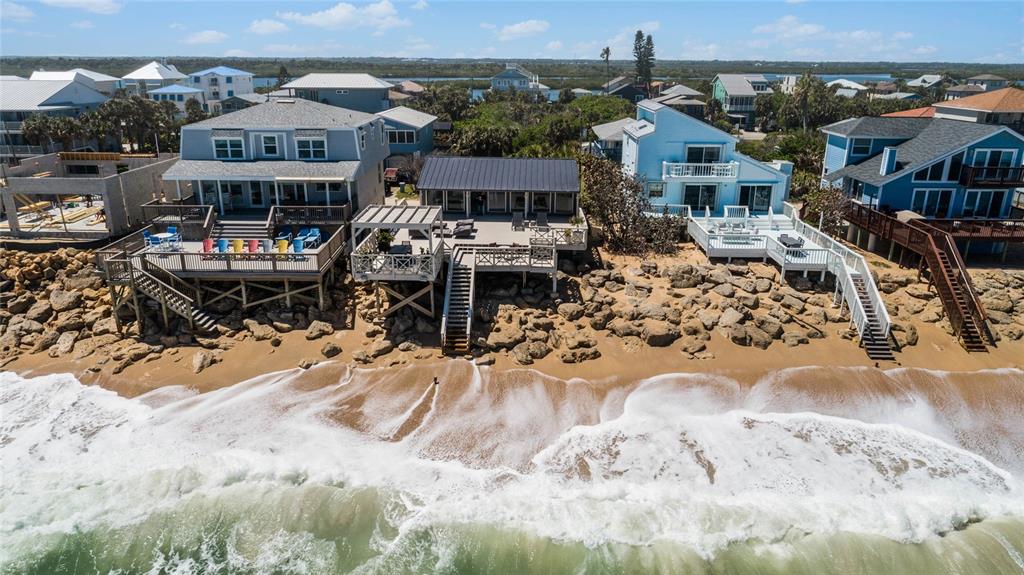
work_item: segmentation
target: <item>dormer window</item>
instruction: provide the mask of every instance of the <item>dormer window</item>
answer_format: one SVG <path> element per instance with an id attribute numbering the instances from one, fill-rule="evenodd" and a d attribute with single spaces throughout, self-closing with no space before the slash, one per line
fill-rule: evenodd
<path id="1" fill-rule="evenodd" d="M 279 152 L 277 137 L 272 135 L 263 135 L 261 139 L 264 156 L 277 156 Z"/>
<path id="2" fill-rule="evenodd" d="M 302 160 L 321 160 L 326 159 L 326 139 L 296 139 L 297 153 L 297 157 Z"/>
<path id="3" fill-rule="evenodd" d="M 241 138 L 215 138 L 213 141 L 214 144 L 215 158 L 224 160 L 244 159 L 243 143 Z"/>
<path id="4" fill-rule="evenodd" d="M 851 140 L 851 155 L 867 155 L 870 153 L 871 143 L 871 139 L 855 138 Z"/>

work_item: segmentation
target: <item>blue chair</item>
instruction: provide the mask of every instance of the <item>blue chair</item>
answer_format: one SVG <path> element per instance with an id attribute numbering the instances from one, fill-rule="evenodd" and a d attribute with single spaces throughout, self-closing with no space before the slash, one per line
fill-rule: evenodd
<path id="1" fill-rule="evenodd" d="M 303 253 L 305 241 L 301 239 L 295 239 L 293 242 L 293 252 L 297 254 Z"/>
<path id="2" fill-rule="evenodd" d="M 292 235 L 289 231 L 285 233 L 280 234 L 274 238 L 275 242 L 282 240 L 284 240 L 290 242 L 292 241 Z"/>
<path id="3" fill-rule="evenodd" d="M 312 248 L 318 247 L 322 242 L 322 238 L 321 233 L 319 228 L 310 228 L 306 234 L 305 241 L 308 246 Z"/>
<path id="4" fill-rule="evenodd" d="M 148 247 L 159 247 L 161 244 L 161 240 L 155 237 L 147 230 L 143 230 L 143 234 L 145 242 Z"/>
<path id="5" fill-rule="evenodd" d="M 217 249 L 218 253 L 228 253 L 229 242 L 227 239 L 217 239 Z"/>

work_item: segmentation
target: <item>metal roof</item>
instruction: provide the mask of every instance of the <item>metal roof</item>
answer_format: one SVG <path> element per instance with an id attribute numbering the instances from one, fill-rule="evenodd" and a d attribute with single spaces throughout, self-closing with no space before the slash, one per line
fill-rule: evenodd
<path id="1" fill-rule="evenodd" d="M 208 160 L 179 160 L 168 169 L 162 177 L 166 180 L 202 180 L 206 179 L 233 180 L 290 181 L 339 181 L 352 180 L 361 163 L 357 161 L 325 162 L 310 162 L 286 160 L 270 161 L 230 161 Z"/>
<path id="2" fill-rule="evenodd" d="M 204 90 L 177 84 L 173 84 L 156 89 L 150 90 L 149 89 L 148 94 L 177 94 L 198 93 L 202 93 Z"/>
<path id="3" fill-rule="evenodd" d="M 747 77 L 741 74 L 720 74 L 716 76 L 722 85 L 726 93 L 731 96 L 756 96 L 756 93 Z"/>
<path id="4" fill-rule="evenodd" d="M 76 75 L 81 75 L 95 82 L 105 82 L 118 81 L 121 79 L 82 68 L 75 68 L 64 71 L 45 71 L 41 70 L 33 72 L 30 79 L 35 80 L 74 80 Z"/>
<path id="5" fill-rule="evenodd" d="M 928 165 L 943 157 L 982 139 L 1004 130 L 1011 131 L 1003 126 L 982 124 L 957 120 L 922 118 L 879 118 L 889 121 L 901 121 L 914 120 L 925 125 L 919 134 L 896 146 L 897 170 L 888 175 L 880 175 L 882 153 L 878 154 L 858 164 L 848 166 L 827 175 L 826 179 L 833 181 L 837 179 L 849 177 L 873 185 L 881 185 Z"/>
<path id="6" fill-rule="evenodd" d="M 351 222 L 354 228 L 379 229 L 430 229 L 434 223 L 441 221 L 442 213 L 442 206 L 414 205 L 402 204 L 398 205 L 370 205 L 363 209 Z"/>
<path id="7" fill-rule="evenodd" d="M 226 66 L 218 66 L 210 68 L 190 74 L 192 76 L 203 76 L 213 74 L 224 76 L 253 76 L 252 73 L 233 68 Z"/>
<path id="8" fill-rule="evenodd" d="M 367 73 L 311 73 L 283 85 L 282 87 L 288 89 L 335 89 L 339 88 L 348 89 L 387 89 L 394 86 Z"/>
<path id="9" fill-rule="evenodd" d="M 185 129 L 195 128 L 317 128 L 321 129 L 338 128 L 352 128 L 367 124 L 375 119 L 375 115 L 302 99 L 273 98 L 266 102 L 185 126 Z"/>
<path id="10" fill-rule="evenodd" d="M 702 96 L 703 94 L 696 90 L 682 84 L 679 84 L 662 90 L 661 93 L 662 96 L 670 95 L 685 96 Z"/>
<path id="11" fill-rule="evenodd" d="M 187 76 L 178 71 L 176 68 L 153 61 L 125 75 L 123 78 L 131 80 L 162 80 L 185 79 Z"/>
<path id="12" fill-rule="evenodd" d="M 0 110 L 11 111 L 39 111 L 64 109 L 74 107 L 81 104 L 98 103 L 106 101 L 107 97 L 84 84 L 71 81 L 43 80 L 1 80 L 0 85 Z"/>
<path id="13" fill-rule="evenodd" d="M 491 158 L 427 156 L 418 183 L 418 188 L 422 190 L 465 190 L 474 191 L 579 192 L 579 167 L 574 159 L 520 158 Z"/>
<path id="14" fill-rule="evenodd" d="M 606 141 L 621 141 L 623 138 L 623 131 L 626 125 L 634 121 L 633 118 L 628 117 L 606 123 L 592 126 L 591 128 L 599 140 Z"/>
<path id="15" fill-rule="evenodd" d="M 378 115 L 402 124 L 418 128 L 422 128 L 437 120 L 436 116 L 422 112 L 404 106 L 400 106 L 377 113 Z"/>

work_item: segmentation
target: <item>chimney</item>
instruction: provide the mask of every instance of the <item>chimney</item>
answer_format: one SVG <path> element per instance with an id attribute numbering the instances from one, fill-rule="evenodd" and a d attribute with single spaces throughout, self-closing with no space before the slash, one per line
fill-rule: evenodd
<path id="1" fill-rule="evenodd" d="M 886 176 L 896 171 L 897 167 L 897 148 L 894 146 L 888 146 L 883 149 L 881 165 L 879 171 L 881 176 Z"/>

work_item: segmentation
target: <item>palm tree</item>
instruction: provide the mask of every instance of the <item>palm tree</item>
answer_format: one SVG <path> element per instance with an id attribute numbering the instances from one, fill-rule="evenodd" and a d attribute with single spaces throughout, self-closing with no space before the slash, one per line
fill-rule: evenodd
<path id="1" fill-rule="evenodd" d="M 610 80 L 610 47 L 606 46 L 601 50 L 600 57 L 605 61 L 606 67 L 606 75 L 605 92 L 607 95 L 608 89 L 608 83 Z"/>

